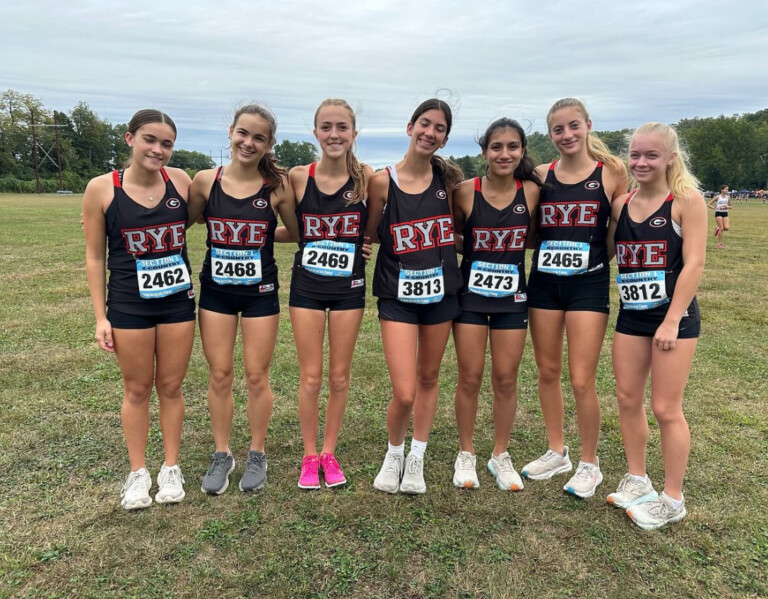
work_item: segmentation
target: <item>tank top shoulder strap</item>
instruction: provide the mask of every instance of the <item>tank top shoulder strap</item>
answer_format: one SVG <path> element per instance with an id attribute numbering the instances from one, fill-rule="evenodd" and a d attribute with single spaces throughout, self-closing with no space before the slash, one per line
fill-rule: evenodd
<path id="1" fill-rule="evenodd" d="M 628 195 L 624 203 L 624 205 L 629 205 L 629 204 L 631 200 L 637 192 L 637 189 L 633 190 L 628 194 Z"/>
<path id="2" fill-rule="evenodd" d="M 309 178 L 314 178 L 315 176 L 316 166 L 317 162 L 312 162 L 309 167 L 308 174 Z"/>
<path id="3" fill-rule="evenodd" d="M 219 166 L 216 172 L 215 179 L 215 181 L 220 182 L 221 182 L 221 178 L 223 173 L 223 166 Z"/>
<path id="4" fill-rule="evenodd" d="M 516 184 L 516 188 L 518 191 L 522 189 L 523 187 L 522 181 L 520 179 L 516 178 L 515 180 Z"/>
<path id="5" fill-rule="evenodd" d="M 116 169 L 112 171 L 113 186 L 116 188 L 122 188 L 122 170 L 118 170 Z"/>
<path id="6" fill-rule="evenodd" d="M 480 177 L 476 177 L 475 180 L 475 191 L 480 192 L 482 191 L 482 178 Z"/>

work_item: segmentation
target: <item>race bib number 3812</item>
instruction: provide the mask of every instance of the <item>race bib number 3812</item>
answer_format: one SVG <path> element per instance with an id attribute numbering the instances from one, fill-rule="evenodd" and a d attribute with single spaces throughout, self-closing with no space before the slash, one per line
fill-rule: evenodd
<path id="1" fill-rule="evenodd" d="M 620 293 L 622 308 L 628 310 L 646 310 L 658 307 L 669 302 L 666 289 L 665 271 L 644 271 L 642 272 L 617 274 L 617 282 Z"/>

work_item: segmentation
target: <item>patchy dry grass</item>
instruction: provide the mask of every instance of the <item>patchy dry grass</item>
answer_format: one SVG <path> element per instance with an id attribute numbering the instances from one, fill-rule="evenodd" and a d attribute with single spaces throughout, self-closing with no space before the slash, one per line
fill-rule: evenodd
<path id="1" fill-rule="evenodd" d="M 596 497 L 584 503 L 561 493 L 562 480 L 529 483 L 522 494 L 504 494 L 484 471 L 477 492 L 458 492 L 450 485 L 457 442 L 451 399 L 457 373 L 452 348 L 446 354 L 441 382 L 441 402 L 425 469 L 429 493 L 421 498 L 376 494 L 370 486 L 386 447 L 384 414 L 390 391 L 373 303 L 370 298 L 354 361 L 354 377 L 345 425 L 337 452 L 351 482 L 345 489 L 307 493 L 296 489 L 301 450 L 296 401 L 298 373 L 286 305 L 291 247 L 278 250 L 284 311 L 272 373 L 276 403 L 268 441 L 269 485 L 258 495 L 245 496 L 233 486 L 224 496 L 209 499 L 198 490 L 213 445 L 206 410 L 207 370 L 198 339 L 185 385 L 187 404 L 182 459 L 189 494 L 183 504 L 126 514 L 119 506 L 118 493 L 128 467 L 119 421 L 120 375 L 113 358 L 99 351 L 92 342 L 93 324 L 83 264 L 83 242 L 78 222 L 79 198 L 0 196 L 3 218 L 0 222 L 0 464 L 0 597 L 405 597 L 763 597 L 768 595 L 768 527 L 761 507 L 768 504 L 768 413 L 768 301 L 766 297 L 768 208 L 758 204 L 735 207 L 726 250 L 716 250 L 713 240 L 699 296 L 704 316 L 703 331 L 685 401 L 694 441 L 685 491 L 690 515 L 682 524 L 656 533 L 643 533 L 602 500 L 625 472 L 610 362 L 610 326 L 600 365 L 598 387 L 603 413 L 603 432 L 599 448 L 606 481 Z M 519 412 L 510 448 L 518 466 L 546 449 L 530 346 L 521 367 Z M 240 367 L 235 390 L 237 406 L 232 445 L 239 459 L 235 479 L 240 475 L 249 439 L 244 414 L 245 389 Z M 475 442 L 482 457 L 492 449 L 490 393 L 484 387 Z M 148 460 L 155 471 L 163 458 L 154 406 Z M 658 430 L 652 427 L 649 474 L 659 483 L 662 477 Z M 567 436 L 577 457 L 580 451 L 572 402 L 566 388 Z M 203 229 L 190 231 L 191 260 L 198 269 L 203 255 Z"/>

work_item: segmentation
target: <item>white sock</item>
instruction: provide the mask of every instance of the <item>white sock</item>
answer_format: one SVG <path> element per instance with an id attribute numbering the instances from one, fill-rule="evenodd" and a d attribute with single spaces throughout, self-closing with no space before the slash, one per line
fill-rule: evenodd
<path id="1" fill-rule="evenodd" d="M 391 442 L 388 442 L 388 453 L 395 455 L 404 456 L 404 448 L 405 444 L 404 442 L 396 446 L 391 444 Z"/>
<path id="2" fill-rule="evenodd" d="M 647 474 L 643 476 L 634 475 L 630 474 L 630 475 L 633 479 L 642 483 L 646 484 L 649 482 L 649 478 Z"/>
<path id="3" fill-rule="evenodd" d="M 423 459 L 427 445 L 427 441 L 419 441 L 412 438 L 409 455 L 412 454 L 419 458 Z"/>
<path id="4" fill-rule="evenodd" d="M 675 510 L 679 509 L 682 504 L 684 501 L 684 497 L 681 492 L 681 499 L 677 500 L 671 497 L 664 492 L 662 492 L 662 496 L 668 499 L 672 506 Z"/>

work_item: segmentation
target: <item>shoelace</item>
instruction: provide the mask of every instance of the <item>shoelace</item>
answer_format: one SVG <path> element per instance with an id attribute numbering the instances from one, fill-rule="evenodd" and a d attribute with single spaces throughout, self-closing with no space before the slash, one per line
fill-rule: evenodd
<path id="1" fill-rule="evenodd" d="M 409 474 L 414 474 L 418 473 L 419 469 L 420 460 L 416 459 L 414 459 L 409 461 L 408 464 L 408 470 Z"/>
<path id="2" fill-rule="evenodd" d="M 459 454 L 460 468 L 462 470 L 471 470 L 475 467 L 473 463 L 470 455 L 466 454 Z"/>
<path id="3" fill-rule="evenodd" d="M 134 484 L 139 481 L 143 478 L 142 473 L 138 472 L 131 472 L 123 488 L 122 493 L 124 495 L 129 492 Z"/>
<path id="4" fill-rule="evenodd" d="M 259 470 L 263 465 L 263 457 L 258 455 L 249 456 L 246 465 L 246 470 Z"/>
<path id="5" fill-rule="evenodd" d="M 211 465 L 209 469 L 208 474 L 214 474 L 218 473 L 222 471 L 228 471 L 227 462 L 229 455 L 221 457 L 222 456 L 215 456 L 212 461 Z"/>
<path id="6" fill-rule="evenodd" d="M 653 502 L 649 502 L 647 509 L 649 513 L 655 517 L 665 518 L 668 514 L 671 508 L 668 504 L 661 499 Z"/>
<path id="7" fill-rule="evenodd" d="M 642 487 L 645 483 L 634 478 L 630 477 L 625 477 L 620 484 L 620 491 L 624 491 L 631 492 Z"/>
<path id="8" fill-rule="evenodd" d="M 333 455 L 327 455 L 324 460 L 325 464 L 323 465 L 323 469 L 335 470 L 340 469 L 337 461 Z"/>
<path id="9" fill-rule="evenodd" d="M 184 483 L 184 479 L 179 468 L 169 468 L 166 472 L 166 477 L 165 483 L 166 485 L 179 486 Z"/>
<path id="10" fill-rule="evenodd" d="M 400 467 L 401 461 L 398 456 L 388 455 L 385 466 L 385 470 L 388 472 L 392 472 L 399 473 L 401 466 Z"/>
<path id="11" fill-rule="evenodd" d="M 512 472 L 514 469 L 511 459 L 508 455 L 504 456 L 499 456 L 498 461 L 499 469 L 504 472 Z"/>
<path id="12" fill-rule="evenodd" d="M 589 480 L 593 476 L 592 471 L 596 466 L 585 464 L 581 464 L 578 468 L 574 476 L 576 478 L 580 479 Z"/>
<path id="13" fill-rule="evenodd" d="M 556 451 L 549 449 L 547 453 L 543 456 L 542 461 L 547 462 L 557 459 L 563 460 L 563 456 L 557 452 L 554 452 Z"/>

